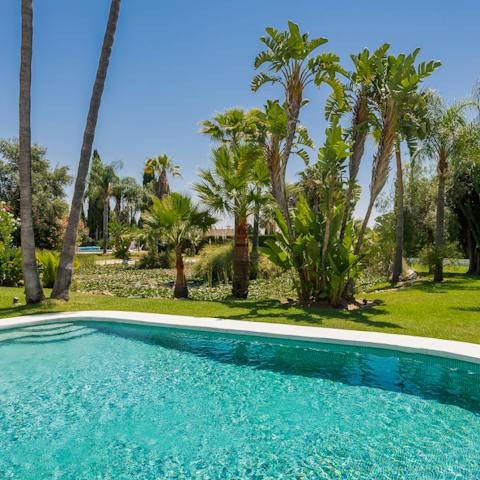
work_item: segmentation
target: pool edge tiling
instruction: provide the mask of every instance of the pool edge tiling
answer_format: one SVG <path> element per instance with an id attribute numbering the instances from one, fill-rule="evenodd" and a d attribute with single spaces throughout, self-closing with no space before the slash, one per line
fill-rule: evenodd
<path id="1" fill-rule="evenodd" d="M 480 364 L 480 345 L 471 343 L 423 337 L 374 332 L 336 329 L 316 327 L 222 319 L 120 311 L 81 311 L 13 317 L 0 320 L 0 330 L 4 330 L 42 324 L 69 321 L 83 321 L 87 320 L 115 322 L 176 328 L 192 330 L 288 339 L 322 343 L 329 343 L 377 348 L 403 352 L 428 355 L 447 358 Z"/>

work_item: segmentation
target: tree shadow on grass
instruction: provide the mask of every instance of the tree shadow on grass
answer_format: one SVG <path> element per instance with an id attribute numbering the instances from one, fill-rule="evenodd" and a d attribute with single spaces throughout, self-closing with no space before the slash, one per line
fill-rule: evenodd
<path id="1" fill-rule="evenodd" d="M 367 309 L 360 309 L 352 311 L 343 310 L 339 310 L 332 308 L 308 307 L 299 305 L 284 305 L 275 300 L 262 300 L 253 302 L 247 301 L 240 301 L 229 300 L 221 302 L 223 305 L 230 308 L 242 308 L 248 311 L 243 313 L 222 314 L 222 318 L 228 319 L 252 321 L 277 321 L 281 323 L 302 323 L 314 326 L 322 326 L 325 319 L 337 319 L 362 324 L 370 327 L 383 328 L 392 328 L 403 329 L 401 325 L 391 322 L 377 320 L 371 317 L 379 316 L 387 314 L 387 311 L 381 307 L 381 303 Z"/>
<path id="2" fill-rule="evenodd" d="M 46 309 L 38 306 L 28 305 L 20 305 L 13 307 L 8 307 L 0 308 L 0 322 L 2 318 L 13 317 L 24 315 L 37 315 L 42 314 L 61 313 L 61 310 L 50 309 Z"/>
<path id="3" fill-rule="evenodd" d="M 475 277 L 467 276 L 463 274 L 450 273 L 445 275 L 445 280 L 441 283 L 436 283 L 431 280 L 419 280 L 406 288 L 420 291 L 424 293 L 437 294 L 449 294 L 458 291 L 478 291 L 480 294 L 480 280 Z M 478 279 L 478 283 L 474 281 Z"/>
<path id="4" fill-rule="evenodd" d="M 473 312 L 478 313 L 480 314 L 480 306 L 476 307 L 472 306 L 468 307 L 451 307 L 452 310 L 464 312 Z M 480 321 L 480 316 L 479 316 L 478 320 Z"/>

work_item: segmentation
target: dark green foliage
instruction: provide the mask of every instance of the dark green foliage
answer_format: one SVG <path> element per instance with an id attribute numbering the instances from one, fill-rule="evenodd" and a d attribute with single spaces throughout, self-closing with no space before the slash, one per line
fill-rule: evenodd
<path id="1" fill-rule="evenodd" d="M 147 254 L 141 257 L 137 264 L 137 268 L 142 269 L 155 269 L 159 268 L 164 269 L 172 269 L 175 265 L 175 256 L 173 250 L 169 249 L 165 249 L 165 250 L 158 252 L 150 250 Z"/>
<path id="2" fill-rule="evenodd" d="M 65 193 L 64 188 L 71 182 L 71 178 L 68 174 L 68 167 L 62 167 L 52 168 L 50 163 L 46 156 L 46 148 L 36 145 L 32 145 L 32 175 L 34 231 L 36 246 L 40 248 L 53 249 L 58 248 L 62 240 L 65 222 L 68 211 L 68 205 L 65 200 Z M 6 202 L 11 208 L 15 216 L 19 217 L 18 161 L 19 149 L 17 140 L 0 140 L 0 201 Z M 19 244 L 19 237 L 15 240 Z"/>
<path id="3" fill-rule="evenodd" d="M 0 245 L 0 286 L 5 286 L 12 287 L 17 286 L 23 277 L 22 270 L 22 261 L 20 248 L 14 247 L 6 248 Z"/>
<path id="4" fill-rule="evenodd" d="M 339 239 L 342 217 L 340 209 L 334 214 L 331 224 L 331 241 L 327 253 L 325 274 L 322 275 L 322 248 L 325 235 L 325 219 L 323 215 L 313 210 L 304 197 L 300 197 L 294 210 L 293 227 L 296 235 L 296 239 L 292 246 L 289 240 L 287 227 L 279 211 L 277 220 L 280 230 L 275 236 L 275 241 L 267 240 L 267 246 L 261 248 L 261 252 L 267 256 L 273 263 L 285 270 L 292 270 L 299 262 L 303 267 L 306 277 L 297 279 L 297 288 L 300 297 L 305 301 L 325 301 L 335 306 L 340 305 L 344 297 L 345 289 L 349 281 L 357 276 L 360 257 L 353 254 L 353 240 L 351 223 L 347 229 L 343 240 Z"/>

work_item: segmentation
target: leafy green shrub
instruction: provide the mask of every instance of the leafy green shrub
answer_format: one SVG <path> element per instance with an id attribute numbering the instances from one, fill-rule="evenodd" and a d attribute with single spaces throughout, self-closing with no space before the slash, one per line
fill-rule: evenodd
<path id="1" fill-rule="evenodd" d="M 6 286 L 13 287 L 17 286 L 23 277 L 22 270 L 22 261 L 20 248 L 6 246 L 6 245 L 0 242 L 0 286 Z"/>
<path id="2" fill-rule="evenodd" d="M 227 283 L 231 280 L 232 276 L 233 245 L 230 243 L 222 245 L 206 245 L 201 251 L 198 259 L 194 266 L 194 277 L 205 279 L 210 287 L 215 283 L 222 282 Z"/>
<path id="3" fill-rule="evenodd" d="M 149 251 L 147 255 L 142 256 L 137 265 L 137 269 L 155 269 L 159 268 L 164 269 L 170 269 L 174 267 L 175 263 L 175 255 L 172 249 L 167 249 L 160 252 L 155 252 Z"/>
<path id="4" fill-rule="evenodd" d="M 260 247 L 260 251 L 285 272 L 297 269 L 299 274 L 295 282 L 298 296 L 303 301 L 327 301 L 333 306 L 340 306 L 346 295 L 346 291 L 349 283 L 358 277 L 360 257 L 354 254 L 353 250 L 352 223 L 348 225 L 342 240 L 339 235 L 342 215 L 341 209 L 337 209 L 334 213 L 331 224 L 330 241 L 326 256 L 322 263 L 322 249 L 325 233 L 325 220 L 320 212 L 315 212 L 308 203 L 305 197 L 300 196 L 293 213 L 293 226 L 296 236 L 295 242 L 291 244 L 286 223 L 278 209 L 276 213 L 279 232 L 275 234 L 275 241 L 268 240 L 265 247 Z"/>
<path id="5" fill-rule="evenodd" d="M 257 278 L 262 279 L 269 279 L 276 278 L 283 274 L 283 270 L 278 266 L 276 265 L 264 255 L 260 255 L 257 270 Z"/>
<path id="6" fill-rule="evenodd" d="M 36 255 L 37 261 L 39 265 L 40 274 L 42 281 L 43 286 L 47 288 L 52 288 L 54 284 L 56 276 L 56 272 L 58 268 L 59 264 L 59 253 L 46 250 L 37 250 Z"/>
<path id="7" fill-rule="evenodd" d="M 96 264 L 96 255 L 88 254 L 80 254 L 75 257 L 75 261 L 78 266 L 79 269 L 87 269 L 95 266 Z"/>
<path id="8" fill-rule="evenodd" d="M 419 256 L 421 264 L 428 267 L 429 273 L 432 273 L 436 264 L 438 259 L 455 258 L 461 258 L 462 256 L 458 246 L 456 243 L 446 243 L 440 251 L 435 245 L 430 244 L 425 246 L 420 252 Z"/>
<path id="9" fill-rule="evenodd" d="M 57 270 L 59 265 L 60 259 L 60 255 L 58 252 L 46 250 L 38 250 L 36 253 L 36 257 L 39 267 L 40 274 L 43 286 L 46 288 L 52 288 L 55 282 Z M 78 257 L 75 257 L 74 262 L 74 269 L 77 269 L 79 265 Z"/>
<path id="10" fill-rule="evenodd" d="M 17 286 L 22 279 L 22 267 L 21 250 L 12 245 L 14 234 L 20 224 L 19 220 L 14 217 L 9 208 L 4 202 L 0 202 L 0 286 Z"/>

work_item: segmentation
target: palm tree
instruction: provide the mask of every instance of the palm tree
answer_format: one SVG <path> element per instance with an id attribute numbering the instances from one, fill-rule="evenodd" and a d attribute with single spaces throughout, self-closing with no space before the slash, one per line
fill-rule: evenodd
<path id="1" fill-rule="evenodd" d="M 261 144 L 261 129 L 259 117 L 259 110 L 255 109 L 247 111 L 240 108 L 231 108 L 215 115 L 212 120 L 208 120 L 201 122 L 201 133 L 208 135 L 220 145 L 224 145 L 236 152 L 240 146 L 246 143 L 257 144 Z M 258 259 L 259 225 L 260 204 L 263 196 L 263 189 L 268 183 L 268 169 L 265 161 L 263 157 L 259 158 L 251 168 L 251 181 L 255 189 L 253 212 L 254 217 L 252 239 L 252 252 L 250 264 L 250 278 L 256 278 Z"/>
<path id="2" fill-rule="evenodd" d="M 194 185 L 195 190 L 203 202 L 214 211 L 228 214 L 234 217 L 234 240 L 233 263 L 232 295 L 238 298 L 248 298 L 249 273 L 248 216 L 252 213 L 256 193 L 252 184 L 252 169 L 262 153 L 257 144 L 243 143 L 234 148 L 224 144 L 212 151 L 213 168 L 209 170 L 200 170 L 200 177 L 203 181 Z"/>
<path id="3" fill-rule="evenodd" d="M 114 162 L 106 165 L 102 161 L 96 149 L 93 154 L 92 167 L 88 185 L 87 194 L 88 198 L 97 203 L 102 210 L 103 242 L 103 253 L 106 254 L 108 247 L 108 229 L 110 206 L 110 200 L 114 191 L 114 186 L 118 183 L 119 179 L 116 172 L 120 166 L 120 162 Z"/>
<path id="4" fill-rule="evenodd" d="M 211 228 L 217 220 L 206 211 L 203 211 L 193 204 L 189 197 L 174 192 L 168 195 L 164 196 L 161 200 L 155 197 L 152 198 L 152 205 L 149 211 L 143 214 L 143 221 L 146 228 L 151 230 L 154 236 L 162 238 L 164 242 L 169 244 L 175 249 L 176 257 L 176 279 L 174 289 L 174 298 L 188 298 L 188 291 L 185 274 L 183 258 L 183 251 L 187 244 L 193 239 L 197 238 L 199 232 L 203 234 Z"/>
<path id="5" fill-rule="evenodd" d="M 386 53 L 389 48 L 389 44 L 384 44 L 371 54 L 367 48 L 357 55 L 350 55 L 356 69 L 349 74 L 350 82 L 347 92 L 344 109 L 340 108 L 336 97 L 332 92 L 327 101 L 326 116 L 329 121 L 342 114 L 345 109 L 352 110 L 351 125 L 348 133 L 352 143 L 351 154 L 349 158 L 349 179 L 347 187 L 346 201 L 340 234 L 340 240 L 344 237 L 348 221 L 350 220 L 356 203 L 355 192 L 357 186 L 356 181 L 364 153 L 366 139 L 370 131 L 371 124 L 370 117 L 370 99 L 372 95 L 373 81 L 384 63 Z"/>
<path id="6" fill-rule="evenodd" d="M 416 100 L 418 85 L 436 69 L 442 64 L 437 61 L 422 62 L 416 68 L 414 64 L 420 50 L 416 50 L 408 55 L 401 54 L 396 57 L 391 55 L 386 58 L 373 81 L 373 87 L 372 106 L 378 115 L 376 119 L 376 130 L 378 141 L 378 147 L 373 159 L 372 176 L 370 187 L 370 198 L 366 214 L 359 232 L 354 254 L 359 254 L 363 242 L 363 238 L 376 200 L 381 192 L 387 180 L 390 168 L 390 162 L 395 145 L 400 118 L 403 112 L 408 110 L 411 106 L 412 101 Z"/>
<path id="7" fill-rule="evenodd" d="M 118 179 L 112 186 L 112 196 L 115 201 L 114 211 L 118 220 L 125 223 L 132 224 L 135 222 L 135 216 L 142 206 L 144 193 L 142 186 L 138 184 L 136 179 L 132 177 L 123 177 Z"/>
<path id="8" fill-rule="evenodd" d="M 277 83 L 281 85 L 284 91 L 284 103 L 286 119 L 283 145 L 279 151 L 270 151 L 267 157 L 271 182 L 272 193 L 287 224 L 290 240 L 294 242 L 294 235 L 285 192 L 285 177 L 287 164 L 293 149 L 299 121 L 300 111 L 305 102 L 304 91 L 309 84 L 314 83 L 318 86 L 326 82 L 334 91 L 340 108 L 343 108 L 343 99 L 344 95 L 343 86 L 336 77 L 338 73 L 347 75 L 339 64 L 339 57 L 331 53 L 323 53 L 316 56 L 311 55 L 316 49 L 327 42 L 326 38 L 309 38 L 309 33 L 300 33 L 299 26 L 289 20 L 287 31 L 279 31 L 271 27 L 266 28 L 267 36 L 261 38 L 261 42 L 266 46 L 266 50 L 259 53 L 255 60 L 255 68 L 265 67 L 265 71 L 258 74 L 252 79 L 251 90 L 256 91 L 263 85 L 267 83 Z M 269 146 L 273 148 L 278 148 L 278 143 Z"/>
<path id="9" fill-rule="evenodd" d="M 391 282 L 394 284 L 399 282 L 402 273 L 404 246 L 404 228 L 405 222 L 403 168 L 401 154 L 401 143 L 404 139 L 408 146 L 411 159 L 414 159 L 416 154 L 418 141 L 424 138 L 427 132 L 428 126 L 426 105 L 428 95 L 425 91 L 418 94 L 412 94 L 408 103 L 408 108 L 403 108 L 401 116 L 399 119 L 397 138 L 395 144 L 395 157 L 396 171 L 395 194 L 396 244 L 392 272 Z"/>
<path id="10" fill-rule="evenodd" d="M 180 176 L 180 167 L 173 164 L 172 160 L 165 154 L 163 154 L 158 156 L 147 159 L 144 169 L 144 186 L 151 182 L 153 186 L 154 193 L 157 198 L 161 199 L 170 193 L 170 188 L 168 180 L 168 174 L 175 176 Z"/>
<path id="11" fill-rule="evenodd" d="M 73 272 L 73 264 L 78 228 L 80 221 L 85 190 L 97 120 L 112 48 L 120 9 L 121 0 L 111 0 L 110 10 L 105 33 L 95 81 L 93 88 L 84 134 L 78 169 L 69 217 L 67 225 L 57 275 L 51 297 L 68 301 Z"/>
<path id="12" fill-rule="evenodd" d="M 428 133 L 422 144 L 419 154 L 431 158 L 437 158 L 437 173 L 438 181 L 436 207 L 435 250 L 434 282 L 443 282 L 443 258 L 445 219 L 445 190 L 449 164 L 468 147 L 466 140 L 468 136 L 468 123 L 465 117 L 465 109 L 472 105 L 472 102 L 463 101 L 455 103 L 450 106 L 446 106 L 438 95 L 431 93 L 428 99 L 428 120 L 430 125 Z"/>
<path id="13" fill-rule="evenodd" d="M 31 103 L 31 73 L 32 51 L 33 21 L 33 11 L 32 0 L 22 0 L 21 12 L 22 20 L 20 81 L 19 116 L 19 156 L 18 163 L 20 190 L 21 245 L 22 249 L 22 267 L 24 280 L 26 303 L 40 303 L 44 298 L 43 290 L 36 263 L 34 234 L 32 212 L 32 176 L 30 111 Z"/>

